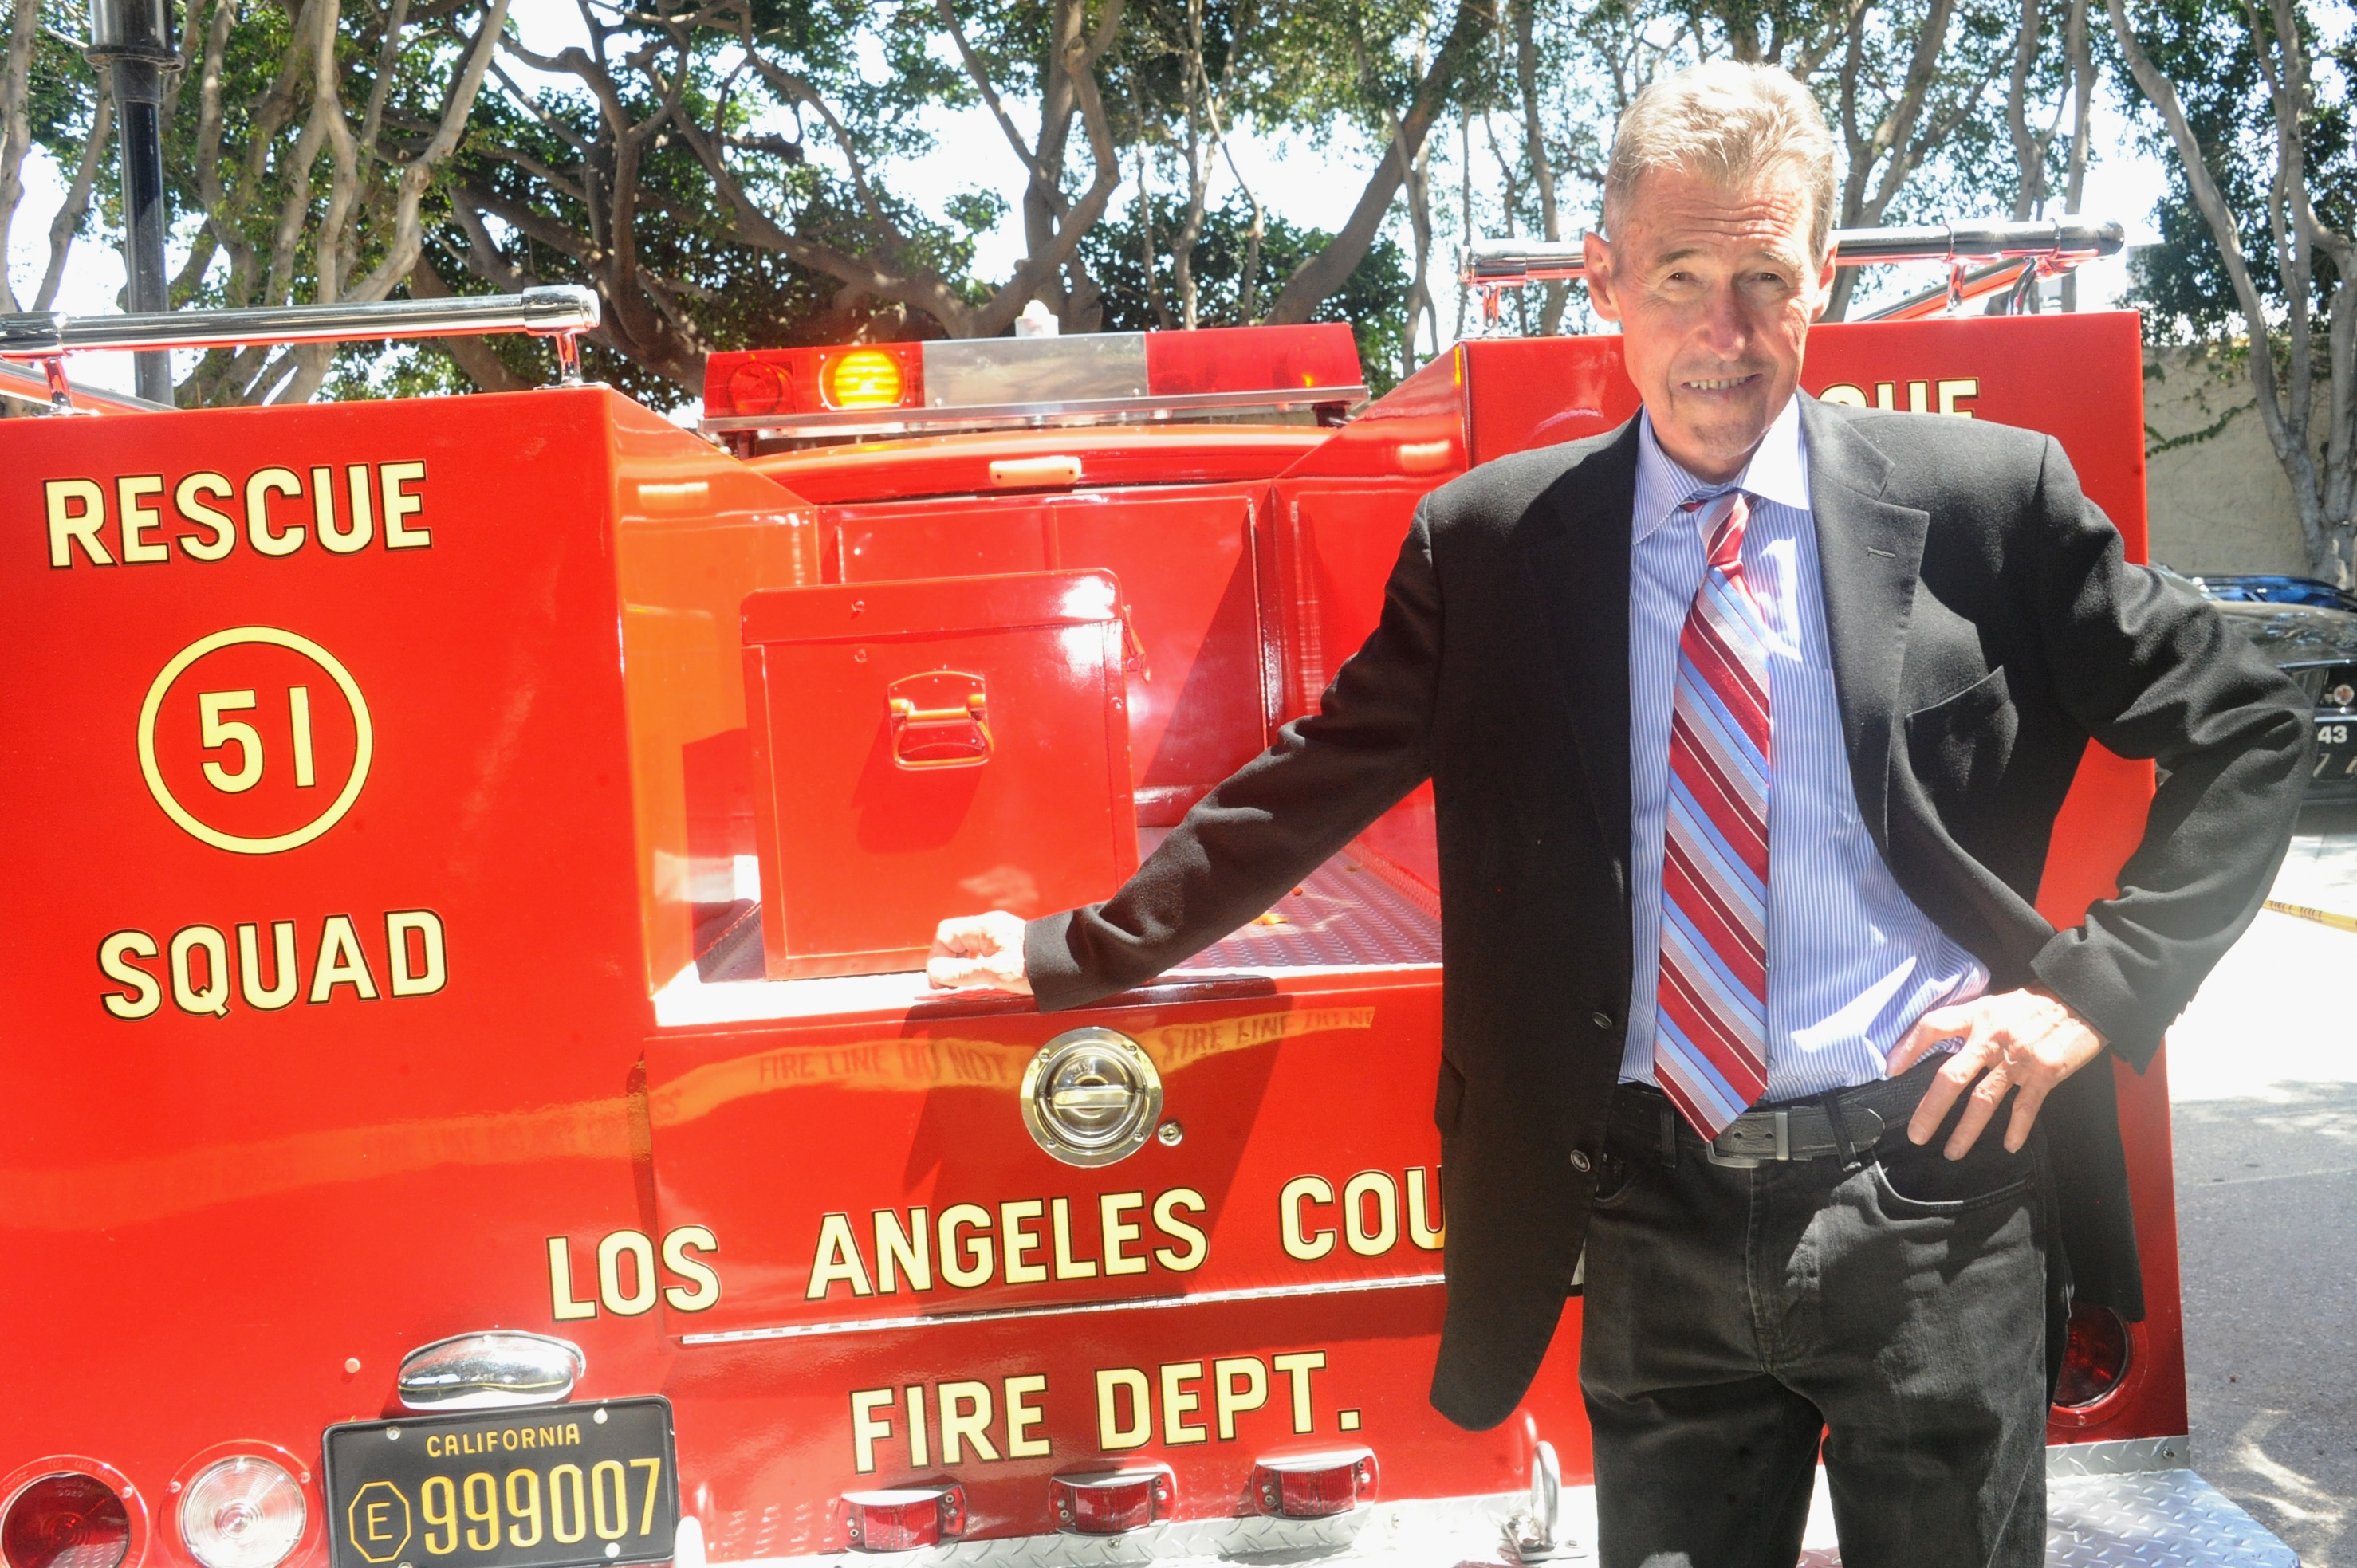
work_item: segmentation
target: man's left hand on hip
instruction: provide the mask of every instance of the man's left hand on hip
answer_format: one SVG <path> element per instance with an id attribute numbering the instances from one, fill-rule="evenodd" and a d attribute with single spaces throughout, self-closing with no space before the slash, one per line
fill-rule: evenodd
<path id="1" fill-rule="evenodd" d="M 1943 1151 L 1949 1159 L 1961 1159 L 1979 1138 L 2009 1090 L 2018 1090 L 2003 1143 L 2010 1153 L 2023 1148 L 2043 1101 L 2055 1086 L 2103 1053 L 2106 1045 L 2099 1034 L 2063 1002 L 2045 993 L 2023 989 L 1988 995 L 1925 1014 L 1890 1054 L 1888 1071 L 1896 1078 L 1944 1041 L 1960 1038 L 1964 1042 L 1933 1078 L 1908 1126 L 1908 1137 L 1917 1144 L 1928 1144 L 1960 1096 L 1969 1092 L 1968 1104 Z"/>

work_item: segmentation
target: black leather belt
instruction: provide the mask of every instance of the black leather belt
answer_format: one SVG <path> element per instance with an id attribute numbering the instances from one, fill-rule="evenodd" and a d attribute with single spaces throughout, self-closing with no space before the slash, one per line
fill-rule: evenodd
<path id="1" fill-rule="evenodd" d="M 1751 1169 L 1768 1162 L 1837 1157 L 1847 1161 L 1868 1155 L 1884 1135 L 1904 1128 L 1946 1056 L 1935 1054 L 1897 1078 L 1743 1112 L 1711 1143 L 1705 1144 L 1664 1095 L 1648 1084 L 1623 1083 L 1615 1093 L 1607 1144 L 1616 1153 L 1673 1161 L 1679 1140 L 1695 1144 L 1712 1165 Z"/>

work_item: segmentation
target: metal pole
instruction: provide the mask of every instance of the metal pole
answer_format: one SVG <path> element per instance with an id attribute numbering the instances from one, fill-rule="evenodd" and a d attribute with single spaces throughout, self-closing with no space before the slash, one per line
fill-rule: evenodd
<path id="1" fill-rule="evenodd" d="M 120 56 L 112 62 L 113 90 L 119 113 L 125 221 L 124 254 L 128 282 L 128 307 L 131 314 L 160 313 L 169 309 L 166 253 L 167 219 L 164 186 L 161 115 L 164 94 L 164 72 L 153 59 Z M 142 398 L 168 404 L 174 397 L 169 351 L 149 350 L 135 355 L 136 392 Z"/>
<path id="2" fill-rule="evenodd" d="M 161 117 L 167 74 L 179 70 L 171 0 L 91 0 L 90 59 L 109 68 L 119 116 L 124 211 L 124 248 L 128 283 L 128 314 L 159 314 L 169 309 L 165 256 L 167 224 L 164 182 Z M 135 383 L 140 397 L 167 405 L 174 400 L 168 351 L 146 351 L 135 356 Z"/>

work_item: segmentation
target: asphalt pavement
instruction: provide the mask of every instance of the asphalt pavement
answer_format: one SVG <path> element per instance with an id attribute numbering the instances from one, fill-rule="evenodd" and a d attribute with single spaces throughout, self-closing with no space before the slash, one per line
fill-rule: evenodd
<path id="1" fill-rule="evenodd" d="M 2169 1047 L 2193 1464 L 2202 1475 L 2294 1548 L 2308 1568 L 2357 1568 L 2357 933 L 2266 910 L 2216 969 L 2170 1035 Z M 2273 895 L 2277 900 L 2357 916 L 2357 808 L 2307 812 Z"/>

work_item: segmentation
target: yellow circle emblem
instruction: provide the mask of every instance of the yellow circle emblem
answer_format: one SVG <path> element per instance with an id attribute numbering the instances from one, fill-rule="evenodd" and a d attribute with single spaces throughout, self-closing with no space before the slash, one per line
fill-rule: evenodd
<path id="1" fill-rule="evenodd" d="M 372 727 L 368 709 L 359 687 L 342 663 L 317 643 L 296 633 L 274 628 L 251 626 L 230 628 L 203 637 L 178 652 L 165 667 L 148 689 L 138 720 L 137 743 L 142 773 L 153 797 L 172 822 L 205 843 L 233 853 L 252 854 L 276 854 L 312 842 L 343 818 L 361 792 L 372 757 Z M 350 776 L 330 804 L 309 822 L 292 831 L 263 838 L 228 833 L 200 820 L 174 796 L 157 763 L 156 745 L 156 718 L 172 683 L 194 662 L 217 650 L 242 644 L 262 644 L 283 648 L 314 662 L 332 679 L 349 704 L 354 728 L 354 753 Z"/>

